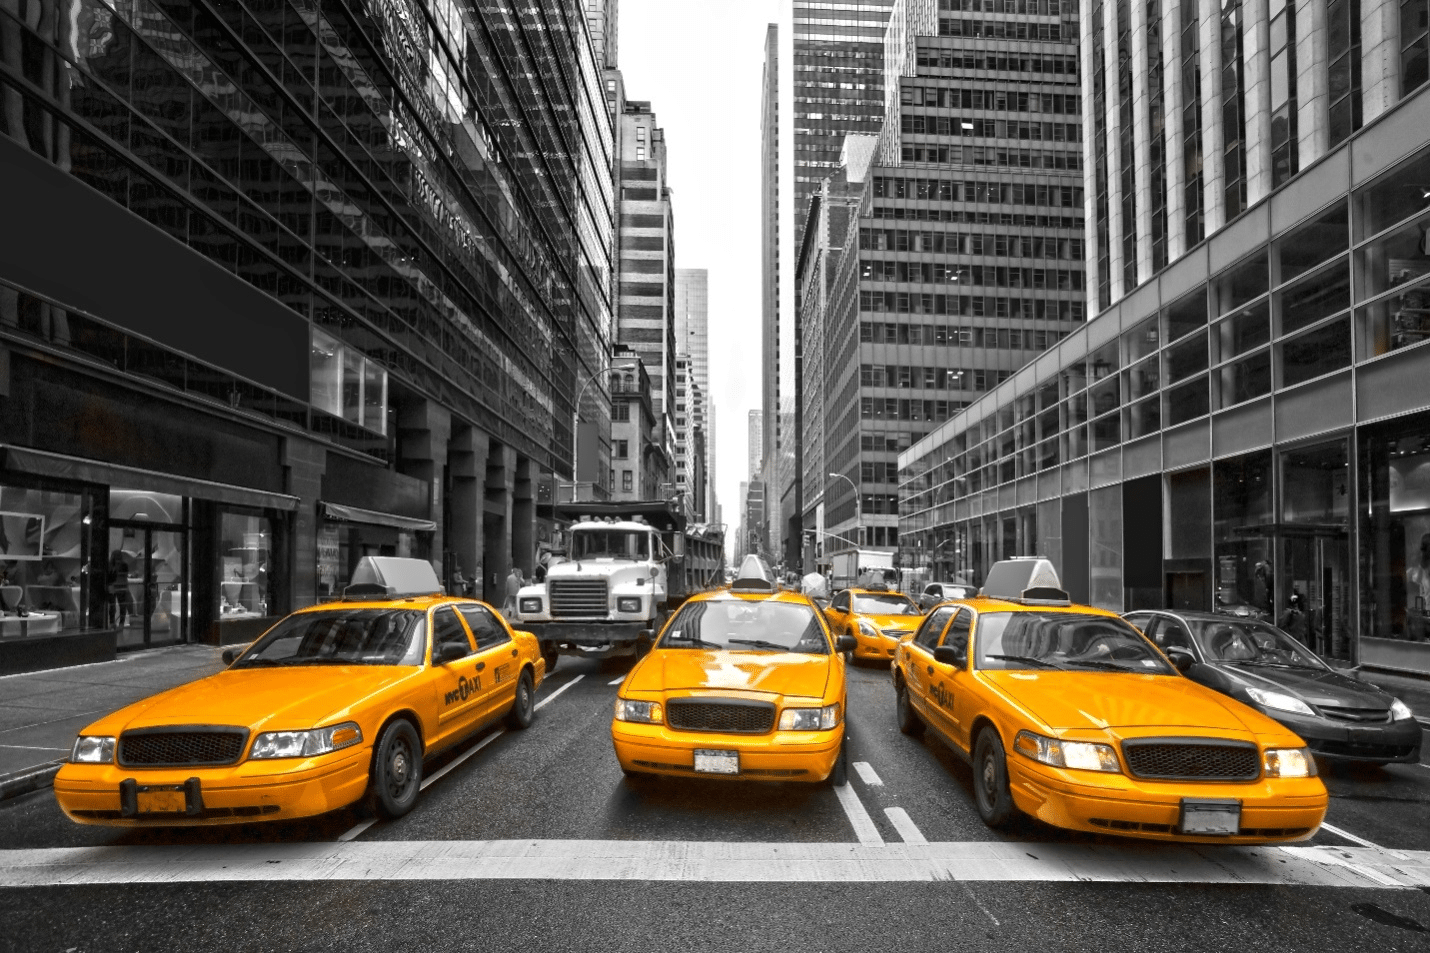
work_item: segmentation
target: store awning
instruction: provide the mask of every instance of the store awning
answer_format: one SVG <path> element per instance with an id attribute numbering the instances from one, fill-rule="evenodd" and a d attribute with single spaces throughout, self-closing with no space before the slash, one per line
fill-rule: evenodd
<path id="1" fill-rule="evenodd" d="M 0 448 L 4 469 L 53 478 L 158 492 L 255 508 L 292 511 L 297 509 L 300 501 L 297 496 L 98 461 L 29 448 L 6 445 Z"/>
<path id="2" fill-rule="evenodd" d="M 436 523 L 430 520 L 415 518 L 375 511 L 347 505 L 328 502 L 320 502 L 320 514 L 328 519 L 340 521 L 383 526 L 410 531 L 431 532 L 436 531 Z"/>

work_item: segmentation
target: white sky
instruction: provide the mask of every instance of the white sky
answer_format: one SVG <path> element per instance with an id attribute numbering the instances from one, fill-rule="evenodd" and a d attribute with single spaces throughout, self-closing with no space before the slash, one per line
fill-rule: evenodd
<path id="1" fill-rule="evenodd" d="M 716 413 L 717 492 L 726 523 L 728 545 L 739 522 L 739 483 L 746 477 L 748 465 L 747 416 L 761 401 L 760 346 L 761 292 L 760 229 L 760 95 L 766 28 L 772 21 L 780 24 L 782 89 L 780 112 L 782 138 L 788 143 L 790 0 L 620 0 L 618 54 L 628 100 L 648 100 L 666 135 L 670 185 L 674 193 L 675 267 L 709 269 L 709 370 Z M 781 267 L 792 261 L 788 147 L 782 148 Z M 785 291 L 783 313 L 792 307 L 791 293 Z M 791 289 L 789 275 L 781 273 L 781 285 Z"/>

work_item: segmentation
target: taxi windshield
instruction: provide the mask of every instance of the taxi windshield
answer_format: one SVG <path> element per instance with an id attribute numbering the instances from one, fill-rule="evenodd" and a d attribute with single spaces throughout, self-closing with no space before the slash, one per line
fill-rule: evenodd
<path id="1" fill-rule="evenodd" d="M 621 530 L 581 530 L 574 533 L 574 559 L 590 559 L 603 557 L 636 559 L 641 560 L 651 558 L 648 549 L 649 533 Z"/>
<path id="2" fill-rule="evenodd" d="M 1195 641 L 1209 661 L 1249 665 L 1324 670 L 1325 666 L 1318 658 L 1288 634 L 1270 625 L 1252 620 L 1220 621 L 1203 621 L 1191 620 L 1190 625 Z"/>
<path id="3" fill-rule="evenodd" d="M 1058 612 L 1019 611 L 984 613 L 978 619 L 975 633 L 978 669 L 1009 669 L 1125 671 L 1146 674 L 1172 674 L 1171 668 L 1144 637 L 1123 620 L 1114 617 Z"/>
<path id="4" fill-rule="evenodd" d="M 425 612 L 407 609 L 343 608 L 321 611 L 297 613 L 285 619 L 268 632 L 234 663 L 234 668 L 334 665 L 391 665 L 416 666 L 422 663 L 425 644 Z"/>
<path id="5" fill-rule="evenodd" d="M 853 593 L 852 598 L 852 611 L 856 613 L 875 615 L 923 615 L 922 610 L 906 596 L 896 593 Z"/>
<path id="6" fill-rule="evenodd" d="M 744 651 L 766 651 L 829 654 L 829 645 L 814 611 L 810 606 L 793 603 L 768 601 L 756 602 L 732 598 L 707 600 L 687 603 L 672 621 L 661 640 L 660 647 L 672 649 L 720 649 Z"/>

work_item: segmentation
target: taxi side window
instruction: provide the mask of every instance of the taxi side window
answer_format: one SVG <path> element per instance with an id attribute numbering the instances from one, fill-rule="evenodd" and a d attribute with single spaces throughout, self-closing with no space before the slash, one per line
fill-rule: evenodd
<path id="1" fill-rule="evenodd" d="M 505 626 L 485 607 L 476 605 L 462 605 L 459 610 L 472 632 L 479 651 L 496 647 L 511 641 L 511 637 Z"/>
<path id="2" fill-rule="evenodd" d="M 471 643 L 466 631 L 452 606 L 442 606 L 434 611 L 433 648 L 434 655 L 443 644 L 460 644 L 469 654 L 471 651 Z"/>
<path id="3" fill-rule="evenodd" d="M 836 594 L 831 603 L 831 608 L 837 611 L 844 612 L 849 611 L 850 597 L 847 590 Z"/>
<path id="4" fill-rule="evenodd" d="M 930 653 L 936 645 L 949 619 L 956 610 L 955 607 L 943 607 L 932 613 L 924 622 L 912 641 Z"/>
<path id="5" fill-rule="evenodd" d="M 973 619 L 972 611 L 965 609 L 960 611 L 958 615 L 949 626 L 941 644 L 954 648 L 962 657 L 967 655 Z"/>
<path id="6" fill-rule="evenodd" d="M 1190 636 L 1183 625 L 1178 621 L 1171 619 L 1160 619 L 1154 639 L 1161 649 L 1178 648 L 1191 652 L 1192 644 Z"/>

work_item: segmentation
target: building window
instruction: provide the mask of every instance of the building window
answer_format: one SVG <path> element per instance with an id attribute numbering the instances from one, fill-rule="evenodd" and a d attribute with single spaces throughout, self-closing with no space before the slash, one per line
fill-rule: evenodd
<path id="1" fill-rule="evenodd" d="M 1205 239 L 1202 140 L 1202 125 L 1200 55 L 1200 41 L 1197 3 L 1183 1 L 1180 5 L 1181 17 L 1181 37 L 1183 120 L 1184 141 L 1183 145 L 1185 181 L 1184 198 L 1186 213 L 1186 247 L 1190 248 Z"/>
<path id="2" fill-rule="evenodd" d="M 1430 414 L 1424 413 L 1361 429 L 1360 437 L 1361 539 L 1375 542 L 1360 547 L 1359 561 L 1361 566 L 1360 631 L 1375 637 L 1361 640 L 1361 659 L 1370 663 L 1378 641 L 1385 638 L 1402 644 L 1398 648 L 1418 656 L 1420 666 L 1430 663 L 1430 564 Z"/>
<path id="3" fill-rule="evenodd" d="M 387 433 L 388 374 L 382 367 L 364 357 L 361 353 L 326 333 L 314 328 L 310 356 L 310 401 L 315 408 L 380 434 Z"/>
<path id="4" fill-rule="evenodd" d="M 644 161 L 646 158 L 646 152 L 644 144 L 638 144 L 636 148 L 636 161 Z"/>
<path id="5" fill-rule="evenodd" d="M 633 490 L 633 474 L 631 470 L 622 470 L 622 491 L 629 492 Z"/>
<path id="6" fill-rule="evenodd" d="M 1247 187 L 1245 137 L 1246 120 L 1244 75 L 1242 5 L 1240 0 L 1226 0 L 1221 9 L 1222 99 L 1225 181 L 1225 217 L 1228 221 L 1245 210 L 1247 202 Z"/>
<path id="7" fill-rule="evenodd" d="M 628 440 L 621 439 L 613 441 L 613 457 L 617 459 L 627 459 L 629 454 L 628 451 Z"/>
<path id="8" fill-rule="evenodd" d="M 1327 9 L 1327 25 L 1329 73 L 1329 146 L 1334 147 L 1362 125 L 1361 82 L 1360 75 L 1361 9 L 1359 0 L 1330 0 Z"/>
<path id="9" fill-rule="evenodd" d="M 1294 0 L 1272 0 L 1270 10 L 1271 19 L 1270 30 L 1272 184 L 1273 188 L 1278 187 L 1298 171 L 1296 64 L 1296 38 Z"/>
<path id="10" fill-rule="evenodd" d="M 1401 62 L 1402 97 L 1408 96 L 1412 91 L 1430 79 L 1430 28 L 1430 0 L 1406 0 L 1401 4 L 1400 38 L 1402 47 Z"/>

